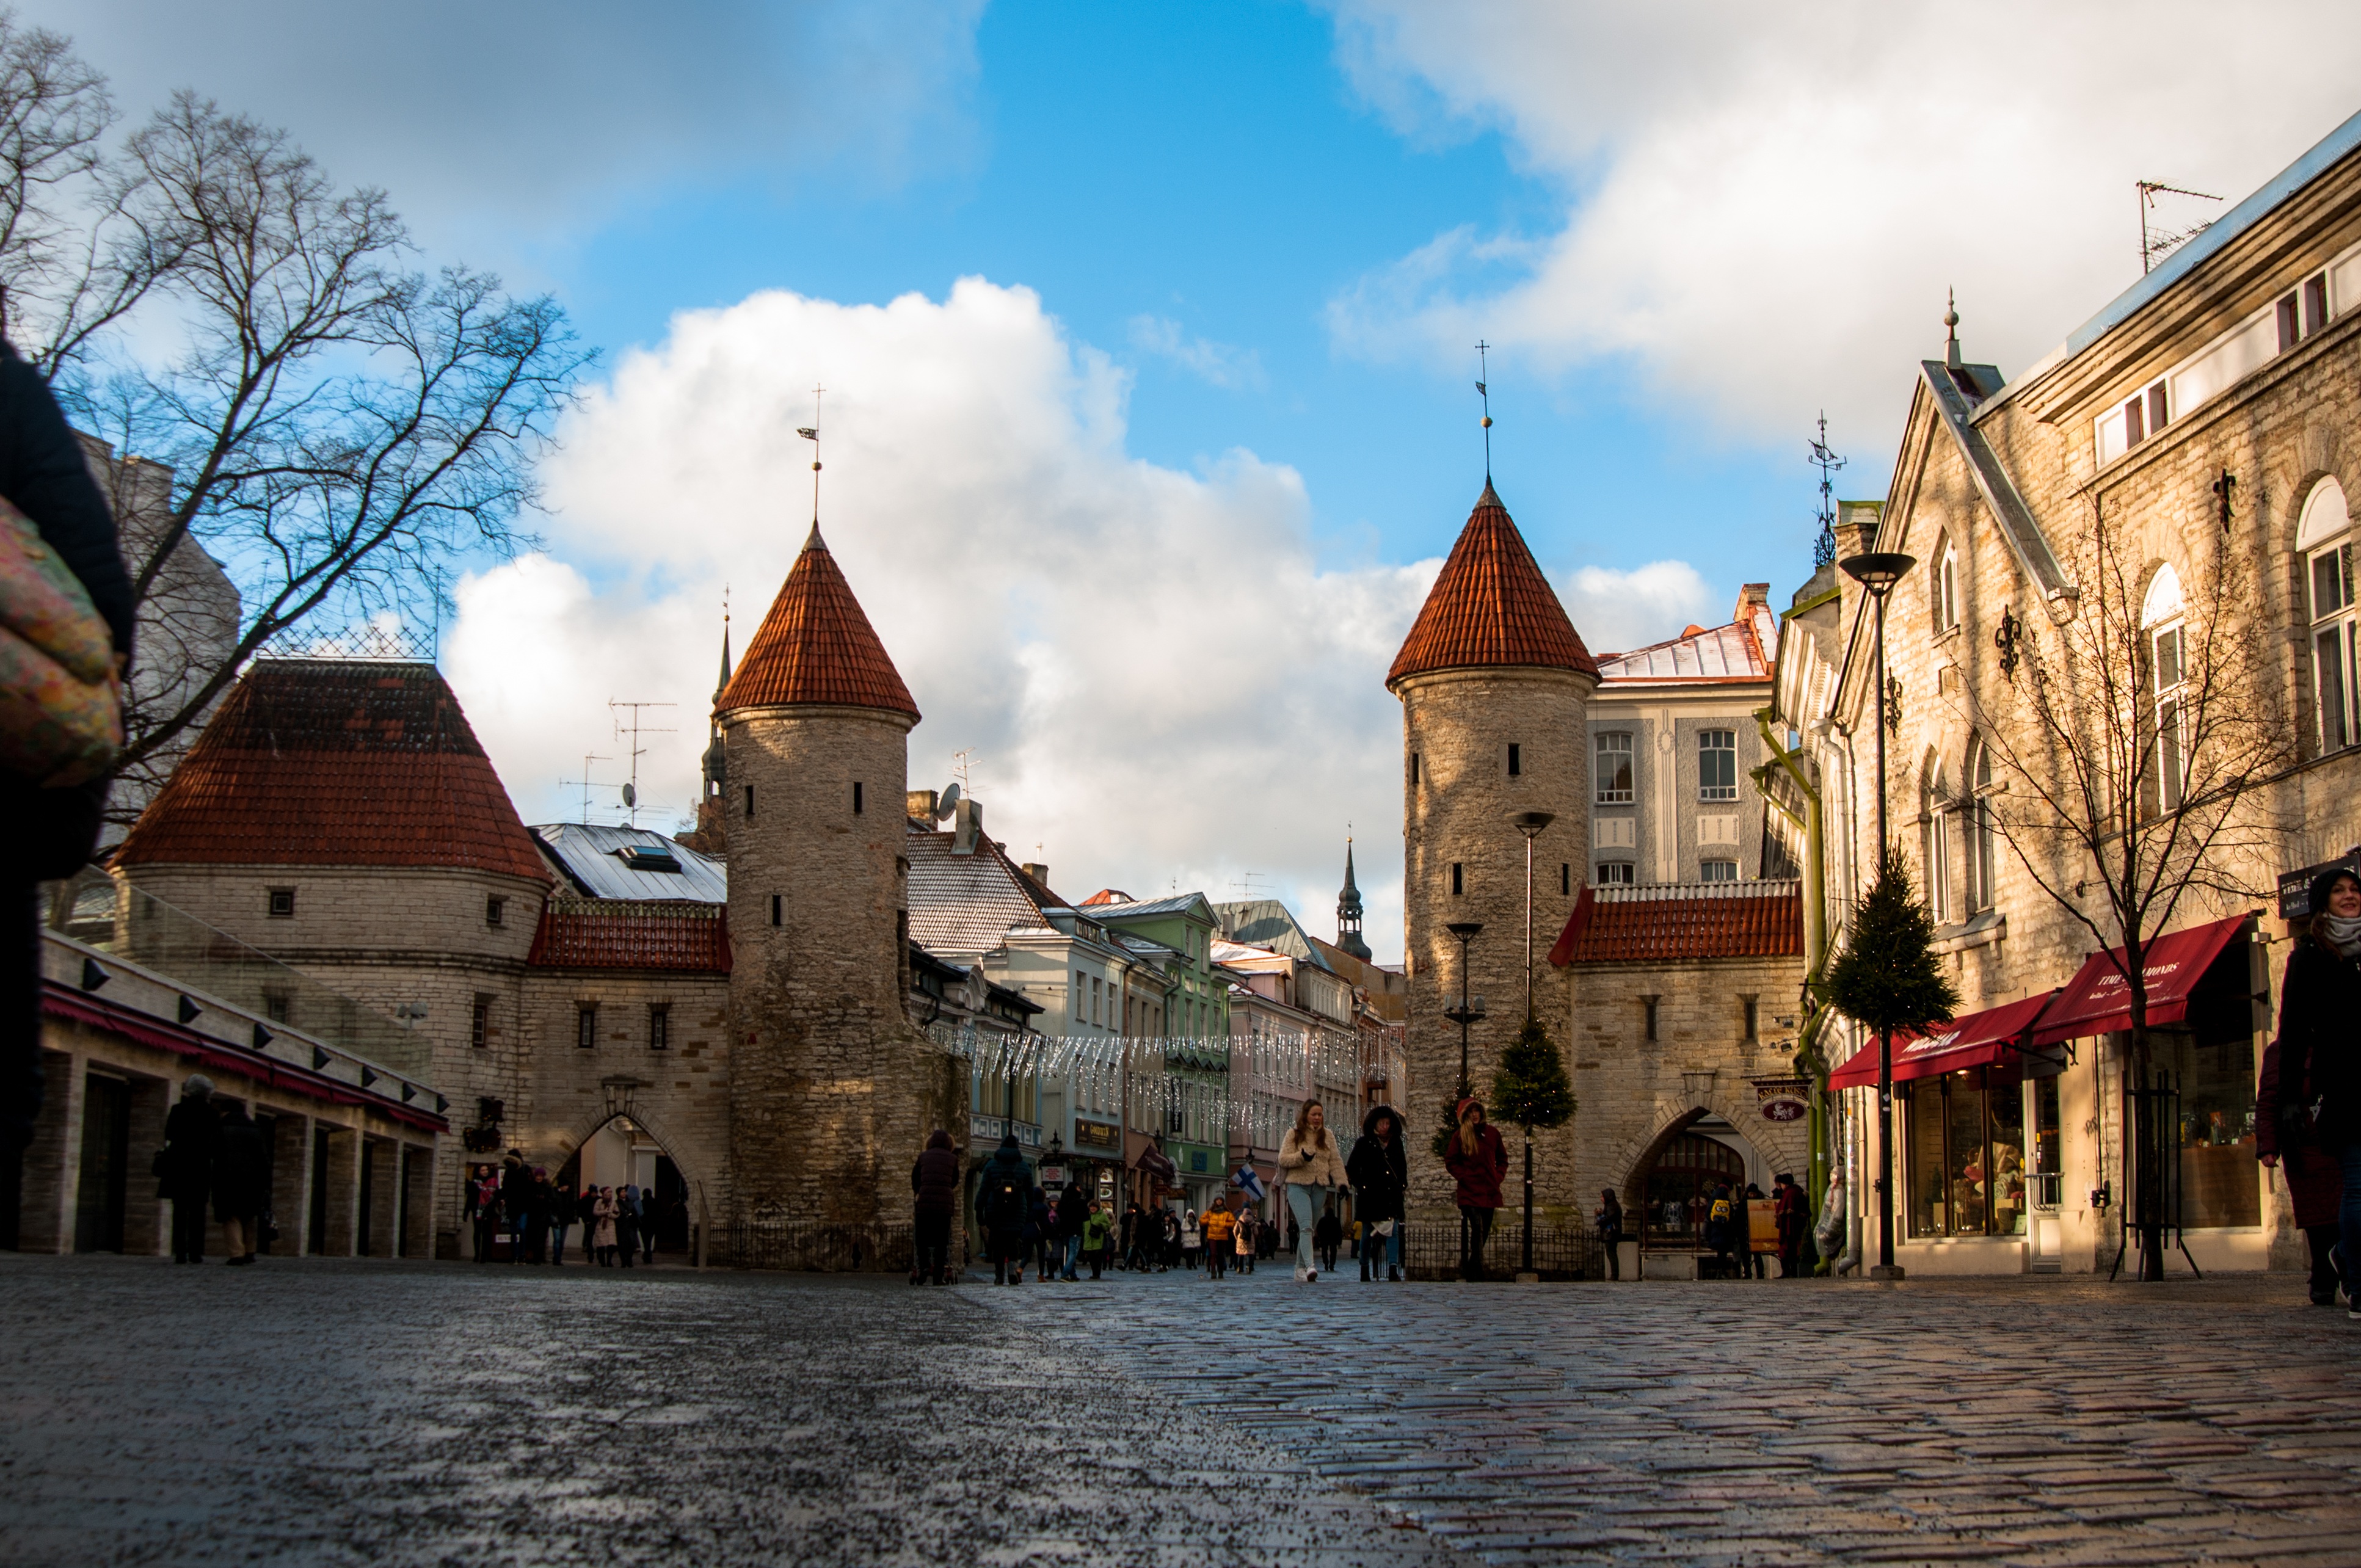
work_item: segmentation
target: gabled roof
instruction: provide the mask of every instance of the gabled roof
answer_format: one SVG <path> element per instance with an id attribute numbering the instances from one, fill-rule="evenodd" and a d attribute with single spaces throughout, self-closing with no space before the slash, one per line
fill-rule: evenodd
<path id="1" fill-rule="evenodd" d="M 1927 360 L 1921 365 L 1924 386 L 1940 422 L 1961 451 L 1979 495 L 1998 523 L 2006 544 L 2028 579 L 2048 598 L 2074 592 L 2045 533 L 2000 457 L 1973 422 L 1976 411 L 2004 389 L 1998 368 L 1988 365 L 1949 366 L 1942 360 Z"/>
<path id="2" fill-rule="evenodd" d="M 1793 880 L 1585 888 L 1547 959 L 1555 968 L 1577 963 L 1653 961 L 1802 956 L 1801 885 Z"/>
<path id="3" fill-rule="evenodd" d="M 583 896 L 606 899 L 685 901 L 722 904 L 727 902 L 726 864 L 650 829 L 620 825 L 565 824 L 538 825 L 529 829 L 557 872 Z M 624 858 L 631 850 L 650 857 L 667 857 L 678 870 L 642 869 Z"/>
<path id="4" fill-rule="evenodd" d="M 1010 931 L 1055 931 L 1043 909 L 1063 906 L 1049 891 L 1022 872 L 988 838 L 980 839 L 972 855 L 952 854 L 953 832 L 913 831 L 906 836 L 905 851 L 910 866 L 907 894 L 911 938 L 939 954 L 980 954 L 1000 947 Z"/>
<path id="5" fill-rule="evenodd" d="M 1233 942 L 1279 952 L 1328 970 L 1332 967 L 1312 943 L 1290 909 L 1279 900 L 1227 901 L 1213 905 L 1225 937 Z"/>
<path id="6" fill-rule="evenodd" d="M 1218 925 L 1218 919 L 1213 917 L 1211 905 L 1201 893 L 1193 892 L 1157 900 L 1126 901 L 1112 896 L 1104 902 L 1089 902 L 1085 904 L 1091 917 L 1104 924 L 1127 919 L 1188 913 L 1199 907 L 1204 908 L 1209 918 Z"/>
<path id="7" fill-rule="evenodd" d="M 1385 681 L 1389 690 L 1404 678 L 1436 670 L 1462 667 L 1551 667 L 1597 674 L 1597 666 L 1489 481 L 1427 598 Z"/>
<path id="8" fill-rule="evenodd" d="M 785 705 L 834 705 L 878 708 L 918 717 L 918 709 L 815 525 L 781 589 L 715 706 L 718 711 Z"/>
<path id="9" fill-rule="evenodd" d="M 1750 613 L 1741 620 L 1710 629 L 1694 628 L 1683 636 L 1623 653 L 1602 655 L 1598 662 L 1603 693 L 1615 683 L 1686 682 L 1708 685 L 1768 681 L 1777 643 L 1777 620 L 1764 604 L 1746 606 Z"/>
<path id="10" fill-rule="evenodd" d="M 447 684 L 432 664 L 318 659 L 260 659 L 243 675 L 115 853 L 119 865 L 177 863 L 452 868 L 500 872 L 546 883 L 552 876 Z"/>

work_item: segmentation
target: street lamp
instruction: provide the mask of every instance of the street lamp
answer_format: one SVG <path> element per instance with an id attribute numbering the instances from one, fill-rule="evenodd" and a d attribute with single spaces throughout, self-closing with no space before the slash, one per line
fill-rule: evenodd
<path id="1" fill-rule="evenodd" d="M 1480 922 L 1463 921 L 1446 924 L 1445 930 L 1459 942 L 1461 949 L 1461 995 L 1457 1007 L 1444 1010 L 1444 1017 L 1458 1024 L 1462 1035 L 1456 1099 L 1466 1099 L 1471 1091 L 1468 1072 L 1469 1025 L 1485 1018 L 1484 999 L 1479 995 L 1471 999 L 1468 993 L 1467 944 L 1483 929 Z"/>
<path id="2" fill-rule="evenodd" d="M 1525 948 L 1526 1014 L 1529 1021 L 1533 1014 L 1533 943 L 1532 891 L 1533 842 L 1538 834 L 1554 819 L 1552 813 L 1535 810 L 1516 813 L 1510 818 L 1525 840 Z"/>
<path id="3" fill-rule="evenodd" d="M 1916 562 L 1906 554 L 1872 552 L 1850 556 L 1840 563 L 1843 570 L 1861 584 L 1874 600 L 1876 618 L 1874 723 L 1876 735 L 1878 850 L 1881 873 L 1889 846 L 1888 829 L 1885 623 L 1887 596 Z M 1880 1262 L 1871 1272 L 1872 1278 L 1899 1279 L 1904 1272 L 1894 1261 L 1893 1176 L 1892 1142 L 1894 1137 L 1892 1036 L 1890 1029 L 1880 1033 L 1879 1081 L 1880 1127 L 1878 1173 Z"/>

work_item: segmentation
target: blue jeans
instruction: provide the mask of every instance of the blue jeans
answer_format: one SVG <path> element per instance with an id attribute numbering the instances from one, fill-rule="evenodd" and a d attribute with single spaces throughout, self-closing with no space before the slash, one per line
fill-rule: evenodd
<path id="1" fill-rule="evenodd" d="M 1062 1277 L 1070 1280 L 1076 1278 L 1076 1268 L 1082 1247 L 1082 1236 L 1077 1234 L 1064 1238 L 1062 1245 Z"/>
<path id="2" fill-rule="evenodd" d="M 2341 1250 L 2340 1271 L 2348 1283 L 2361 1283 L 2361 1142 L 2346 1144 L 2337 1152 L 2345 1186 L 2339 1217 Z"/>
<path id="3" fill-rule="evenodd" d="M 1329 1191 L 1328 1188 L 1289 1183 L 1286 1189 L 1290 1207 L 1297 1224 L 1298 1234 L 1295 1266 L 1300 1271 L 1314 1268 L 1314 1232 Z"/>

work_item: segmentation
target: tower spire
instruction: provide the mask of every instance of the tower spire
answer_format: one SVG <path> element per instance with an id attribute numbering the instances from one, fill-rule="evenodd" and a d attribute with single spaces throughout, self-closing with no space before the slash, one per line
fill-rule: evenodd
<path id="1" fill-rule="evenodd" d="M 1943 320 L 1947 329 L 1946 366 L 1956 370 L 1962 367 L 1961 349 L 1955 331 L 1960 320 L 1956 308 L 1955 290 L 1947 288 L 1947 308 Z"/>
<path id="2" fill-rule="evenodd" d="M 1348 830 L 1346 866 L 1337 908 L 1337 933 L 1336 947 L 1367 963 L 1373 955 L 1361 933 L 1363 904 L 1356 881 L 1351 835 Z"/>
<path id="3" fill-rule="evenodd" d="M 819 427 L 821 401 L 825 389 L 817 383 L 814 388 L 815 404 L 815 422 L 813 426 L 797 428 L 797 434 L 814 444 L 814 456 L 811 466 L 813 473 L 813 510 L 810 537 L 807 543 L 818 540 L 820 473 L 822 468 L 819 452 L 820 431 Z"/>
<path id="4" fill-rule="evenodd" d="M 714 696 L 717 705 L 722 692 L 728 685 L 732 669 L 730 626 L 730 622 L 729 589 L 725 584 L 723 616 L 723 626 L 719 678 Z"/>
<path id="5" fill-rule="evenodd" d="M 1479 353 L 1479 378 L 1475 384 L 1483 401 L 1483 413 L 1480 423 L 1483 431 L 1486 482 L 1488 491 L 1492 482 L 1490 460 L 1489 432 L 1493 422 L 1488 413 L 1488 344 L 1480 339 L 1477 346 Z"/>

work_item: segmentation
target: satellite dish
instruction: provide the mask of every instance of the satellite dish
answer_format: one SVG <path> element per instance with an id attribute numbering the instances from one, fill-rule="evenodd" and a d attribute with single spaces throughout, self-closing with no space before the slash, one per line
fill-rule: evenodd
<path id="1" fill-rule="evenodd" d="M 626 807 L 636 807 L 636 791 L 633 784 L 627 782 L 621 787 L 621 800 Z"/>
<path id="2" fill-rule="evenodd" d="M 939 821 L 951 817 L 961 796 L 959 784 L 953 783 L 940 795 L 936 809 L 935 819 Z"/>

